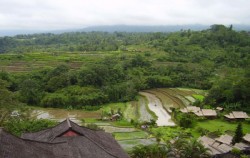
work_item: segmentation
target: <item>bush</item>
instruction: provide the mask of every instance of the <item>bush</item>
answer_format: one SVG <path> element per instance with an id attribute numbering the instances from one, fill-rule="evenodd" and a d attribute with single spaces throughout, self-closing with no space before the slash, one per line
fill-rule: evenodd
<path id="1" fill-rule="evenodd" d="M 188 128 L 193 127 L 194 123 L 196 122 L 196 118 L 195 117 L 194 118 L 192 114 L 185 114 L 179 113 L 179 117 L 177 119 L 178 122 L 181 127 Z"/>
<path id="2" fill-rule="evenodd" d="M 11 119 L 4 124 L 4 128 L 11 133 L 17 136 L 21 136 L 22 133 L 27 132 L 35 132 L 51 127 L 56 125 L 57 123 L 57 122 L 45 119 L 33 120 L 21 120 Z"/>
<path id="3" fill-rule="evenodd" d="M 236 155 L 240 155 L 242 153 L 240 149 L 234 148 L 231 150 L 232 153 Z"/>
<path id="4" fill-rule="evenodd" d="M 95 124 L 93 123 L 89 123 L 91 124 L 87 124 L 86 127 L 93 130 L 103 130 L 105 129 L 101 128 Z"/>
<path id="5" fill-rule="evenodd" d="M 199 132 L 202 136 L 208 134 L 209 132 L 209 130 L 199 127 L 195 130 L 197 130 L 197 132 Z"/>

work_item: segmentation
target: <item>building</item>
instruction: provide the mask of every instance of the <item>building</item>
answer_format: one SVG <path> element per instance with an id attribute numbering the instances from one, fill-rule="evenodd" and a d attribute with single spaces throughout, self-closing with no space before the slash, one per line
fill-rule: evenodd
<path id="1" fill-rule="evenodd" d="M 216 117 L 217 115 L 216 111 L 211 109 L 201 109 L 201 112 L 202 116 L 207 117 Z"/>
<path id="2" fill-rule="evenodd" d="M 29 157 L 36 158 L 94 158 L 128 158 L 129 156 L 123 150 L 111 134 L 106 133 L 103 131 L 95 131 L 85 127 L 82 127 L 71 121 L 68 119 L 55 126 L 47 129 L 32 133 L 24 133 L 20 138 L 12 135 L 8 133 L 1 128 L 0 131 L 0 157 L 19 158 L 25 158 Z"/>
<path id="3" fill-rule="evenodd" d="M 202 117 L 215 117 L 217 116 L 217 112 L 215 110 L 209 109 L 201 109 L 200 107 L 194 106 L 188 106 L 179 110 L 183 113 L 193 113 L 197 116 Z"/>
<path id="4" fill-rule="evenodd" d="M 232 112 L 226 115 L 224 115 L 226 118 L 231 120 L 232 119 L 245 119 L 249 118 L 249 117 L 246 112 L 240 111 L 232 111 Z"/>
<path id="5" fill-rule="evenodd" d="M 246 143 L 250 144 L 250 134 L 246 134 L 243 138 L 243 139 Z"/>
<path id="6" fill-rule="evenodd" d="M 215 138 L 215 139 L 207 137 L 208 136 L 203 136 L 199 138 L 199 140 L 205 147 L 209 149 L 210 154 L 214 156 L 212 157 L 224 157 L 224 155 L 228 155 L 229 151 L 230 153 L 233 148 L 236 148 L 242 151 L 249 151 L 249 149 L 250 145 L 242 142 L 238 143 L 237 143 L 234 145 L 231 144 L 233 137 L 229 135 L 225 134 L 226 135 L 222 135 L 218 138 Z"/>

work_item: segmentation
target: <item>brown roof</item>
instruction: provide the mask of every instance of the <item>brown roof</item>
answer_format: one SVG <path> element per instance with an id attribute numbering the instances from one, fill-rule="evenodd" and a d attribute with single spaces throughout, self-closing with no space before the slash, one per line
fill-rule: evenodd
<path id="1" fill-rule="evenodd" d="M 65 149 L 67 146 L 66 142 L 56 143 L 43 143 L 35 141 L 28 140 L 24 140 L 8 133 L 1 128 L 0 129 L 0 157 L 3 158 L 30 158 L 28 157 L 37 158 L 67 158 L 69 157 L 69 153 Z"/>
<path id="2" fill-rule="evenodd" d="M 244 140 L 250 143 L 250 134 L 246 134 L 243 138 Z"/>
<path id="3" fill-rule="evenodd" d="M 226 117 L 230 119 L 242 119 L 249 118 L 249 117 L 246 112 L 240 111 L 232 111 L 232 112 L 226 115 L 223 115 Z"/>
<path id="4" fill-rule="evenodd" d="M 120 146 L 112 136 L 111 134 L 106 133 L 103 131 L 96 131 L 89 129 L 85 127 L 82 127 L 71 121 L 67 119 L 56 126 L 51 128 L 46 129 L 38 132 L 30 133 L 26 133 L 22 135 L 22 139 L 15 137 L 18 140 L 24 142 L 35 142 L 43 145 L 36 147 L 42 152 L 47 153 L 53 157 L 58 158 L 56 157 L 65 158 L 61 156 L 62 153 L 66 153 L 65 157 L 70 158 L 86 157 L 89 158 L 127 158 L 129 157 L 123 150 Z M 33 145 L 26 145 L 20 144 L 15 146 L 15 148 L 11 148 L 13 151 L 16 148 L 29 148 Z M 78 134 L 77 136 L 63 136 L 67 131 L 72 131 Z M 29 155 L 28 157 L 36 157 L 38 156 Z M 17 156 L 11 156 L 14 158 L 20 158 Z M 6 152 L 0 150 L 1 154 Z M 17 141 L 13 139 L 13 142 Z"/>

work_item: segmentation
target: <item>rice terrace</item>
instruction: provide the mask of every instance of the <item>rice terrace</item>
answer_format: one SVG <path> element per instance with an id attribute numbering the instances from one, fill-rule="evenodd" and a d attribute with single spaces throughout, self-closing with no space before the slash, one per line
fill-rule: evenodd
<path id="1" fill-rule="evenodd" d="M 250 107 L 249 66 L 250 36 L 246 30 L 237 31 L 232 24 L 228 26 L 214 24 L 203 30 L 184 29 L 174 32 L 126 32 L 82 31 L 59 33 L 28 34 L 0 37 L 0 157 L 6 157 L 5 153 L 14 154 L 14 148 L 20 150 L 32 144 L 31 149 L 41 152 L 24 152 L 23 158 L 31 156 L 52 155 L 56 157 L 72 155 L 86 155 L 91 158 L 94 154 L 98 157 L 105 155 L 111 158 L 115 157 L 152 158 L 176 157 L 181 158 L 202 158 L 209 157 L 218 158 L 227 157 L 244 158 L 250 155 Z M 91 154 L 92 149 L 98 152 Z M 62 148 L 68 148 L 63 153 Z"/>

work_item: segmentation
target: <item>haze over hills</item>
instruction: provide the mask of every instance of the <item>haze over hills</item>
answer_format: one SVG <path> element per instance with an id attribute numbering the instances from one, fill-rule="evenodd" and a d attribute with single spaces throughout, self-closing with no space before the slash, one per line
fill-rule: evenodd
<path id="1" fill-rule="evenodd" d="M 66 32 L 90 32 L 94 31 L 107 32 L 174 32 L 182 30 L 188 30 L 188 29 L 196 31 L 204 30 L 209 28 L 211 26 L 207 25 L 156 25 L 152 26 L 140 25 L 103 25 L 101 26 L 91 26 L 83 28 L 68 29 L 60 30 L 0 30 L 0 36 L 14 36 L 20 34 L 25 34 L 44 33 L 51 33 L 58 34 Z M 244 30 L 246 31 L 250 31 L 250 25 L 233 25 L 234 29 L 235 30 L 240 31 Z"/>

